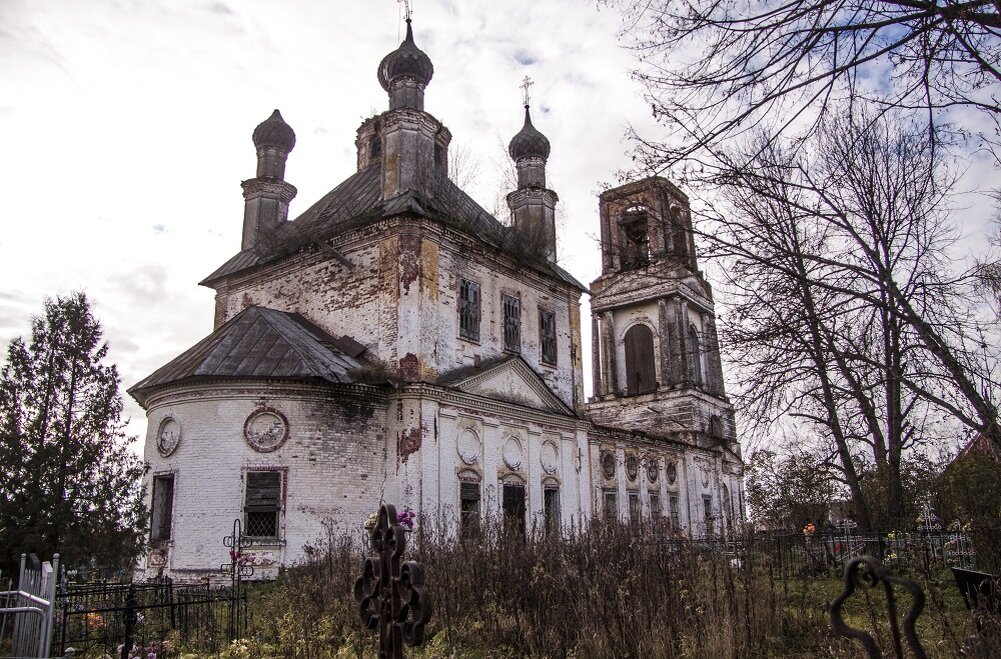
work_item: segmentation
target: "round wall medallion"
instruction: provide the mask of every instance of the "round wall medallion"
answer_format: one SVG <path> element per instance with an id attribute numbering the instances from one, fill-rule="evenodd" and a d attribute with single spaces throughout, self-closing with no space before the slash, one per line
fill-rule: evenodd
<path id="1" fill-rule="evenodd" d="M 703 487 L 708 487 L 710 480 L 710 472 L 708 468 L 703 465 L 700 469 L 702 476 Z"/>
<path id="2" fill-rule="evenodd" d="M 245 438 L 250 446 L 259 452 L 270 452 L 279 448 L 288 439 L 288 424 L 286 418 L 276 410 L 268 408 L 263 408 L 251 414 L 246 421 L 244 429 Z"/>
<path id="3" fill-rule="evenodd" d="M 612 479 L 615 477 L 616 467 L 616 463 L 614 455 L 611 451 L 604 451 L 601 456 L 601 466 L 603 474 L 606 479 Z"/>
<path id="4" fill-rule="evenodd" d="M 542 444 L 540 460 L 543 468 L 549 474 L 555 473 L 558 467 L 559 461 L 559 455 L 557 446 L 552 441 L 547 441 Z"/>
<path id="5" fill-rule="evenodd" d="M 672 460 L 668 462 L 666 468 L 668 481 L 671 485 L 675 483 L 677 479 L 677 466 L 676 462 Z"/>
<path id="6" fill-rule="evenodd" d="M 157 434 L 157 448 L 161 455 L 165 457 L 168 456 L 176 450 L 180 440 L 181 429 L 179 424 L 173 417 L 166 417 L 160 423 Z"/>
<path id="7" fill-rule="evenodd" d="M 657 458 L 651 456 L 647 458 L 646 464 L 648 480 L 652 483 L 656 483 L 659 475 L 659 464 Z"/>
<path id="8" fill-rule="evenodd" d="M 521 466 L 523 458 L 523 451 L 521 443 L 516 437 L 510 436 L 505 443 L 503 449 L 503 460 L 509 469 L 516 470 Z"/>
<path id="9" fill-rule="evenodd" d="M 638 474 L 638 461 L 636 457 L 630 454 L 626 459 L 626 475 L 630 481 L 635 481 Z"/>
<path id="10" fill-rule="evenodd" d="M 473 465 L 479 460 L 480 442 L 478 437 L 474 431 L 470 429 L 465 429 L 460 432 L 457 443 L 457 450 L 460 458 L 466 465 Z"/>

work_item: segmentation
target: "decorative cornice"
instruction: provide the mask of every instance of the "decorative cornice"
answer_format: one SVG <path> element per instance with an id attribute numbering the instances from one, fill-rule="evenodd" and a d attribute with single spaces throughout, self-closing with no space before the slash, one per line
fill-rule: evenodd
<path id="1" fill-rule="evenodd" d="M 290 203 L 297 193 L 297 189 L 286 181 L 279 179 L 263 177 L 245 180 L 241 184 L 245 199 L 255 195 L 268 195 L 277 197 L 285 203 Z"/>

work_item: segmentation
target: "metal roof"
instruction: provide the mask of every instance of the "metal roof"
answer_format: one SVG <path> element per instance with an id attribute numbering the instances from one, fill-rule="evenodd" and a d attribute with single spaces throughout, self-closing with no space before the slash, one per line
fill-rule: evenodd
<path id="1" fill-rule="evenodd" d="M 318 379 L 334 383 L 349 383 L 355 381 L 350 372 L 363 364 L 337 347 L 337 340 L 297 314 L 287 313 L 251 305 L 194 346 L 129 389 L 129 393 L 143 405 L 149 392 L 154 388 L 192 378 L 207 377 Z"/>

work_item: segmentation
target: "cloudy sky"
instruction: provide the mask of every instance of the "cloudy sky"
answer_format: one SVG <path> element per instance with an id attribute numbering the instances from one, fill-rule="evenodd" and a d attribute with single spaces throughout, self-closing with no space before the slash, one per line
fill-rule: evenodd
<path id="1" fill-rule="evenodd" d="M 83 289 L 94 303 L 127 388 L 212 331 L 213 292 L 196 283 L 239 250 L 243 202 L 239 181 L 254 176 L 253 128 L 277 107 L 298 134 L 285 176 L 299 191 L 291 210 L 293 218 L 354 171 L 354 131 L 363 118 L 387 108 L 387 99 L 376 78 L 377 63 L 401 41 L 401 8 L 395 0 L 172 0 L 0 0 L 0 188 L 4 197 L 0 245 L 0 343 L 29 332 L 29 317 L 41 311 L 44 297 Z M 649 111 L 628 74 L 632 56 L 616 44 L 619 17 L 582 0 L 545 0 L 496 3 L 482 0 L 416 0 L 414 18 L 416 41 L 436 65 L 425 107 L 453 131 L 453 146 L 479 162 L 478 174 L 468 189 L 488 211 L 495 207 L 506 156 L 502 147 L 521 127 L 520 80 L 532 76 L 535 124 L 551 139 L 550 183 L 560 196 L 564 221 L 559 237 L 562 263 L 584 283 L 597 275 L 597 189 L 630 163 L 623 136 L 626 124 L 649 125 Z M 145 434 L 144 412 L 127 398 L 131 434 Z"/>

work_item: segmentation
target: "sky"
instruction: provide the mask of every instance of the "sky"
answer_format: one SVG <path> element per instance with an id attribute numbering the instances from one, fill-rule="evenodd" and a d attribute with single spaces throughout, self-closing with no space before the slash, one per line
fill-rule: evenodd
<path id="1" fill-rule="evenodd" d="M 299 190 L 289 215 L 295 217 L 355 170 L 354 132 L 363 119 L 389 107 L 376 76 L 377 65 L 403 38 L 402 6 L 394 0 L 173 0 L 0 0 L 0 180 L 4 202 L 0 235 L 0 344 L 30 332 L 30 316 L 41 312 L 44 299 L 82 289 L 90 298 L 110 344 L 109 361 L 119 364 L 123 391 L 212 331 L 214 291 L 196 284 L 239 250 L 243 207 L 240 181 L 254 176 L 256 160 L 251 131 L 277 107 L 298 136 L 285 176 Z M 616 184 L 615 172 L 631 167 L 626 126 L 651 127 L 650 111 L 629 73 L 633 55 L 618 45 L 619 16 L 584 0 L 544 0 L 497 3 L 480 0 L 415 0 L 413 20 L 416 42 L 434 62 L 435 73 L 426 93 L 426 110 L 444 122 L 453 135 L 451 151 L 479 164 L 467 189 L 489 212 L 495 208 L 507 163 L 504 147 L 522 125 L 521 80 L 532 77 L 533 123 L 550 139 L 549 184 L 560 196 L 559 261 L 582 282 L 592 281 L 599 272 L 597 194 L 602 183 Z M 129 434 L 145 437 L 145 413 L 126 395 Z M 585 345 L 585 377 L 590 373 L 589 347 Z"/>

